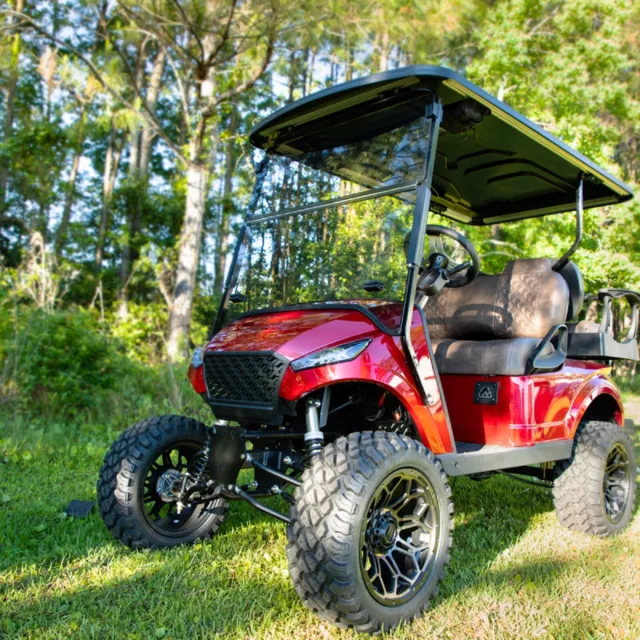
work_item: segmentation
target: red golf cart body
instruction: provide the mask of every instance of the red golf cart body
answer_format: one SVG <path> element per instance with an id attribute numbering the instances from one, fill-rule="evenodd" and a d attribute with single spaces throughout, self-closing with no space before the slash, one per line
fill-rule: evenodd
<path id="1" fill-rule="evenodd" d="M 425 337 L 422 315 L 416 309 L 412 324 L 412 336 L 422 375 L 431 398 L 431 405 L 425 406 L 405 359 L 399 337 L 386 334 L 372 319 L 356 309 L 297 310 L 293 309 L 254 315 L 239 320 L 220 332 L 206 345 L 206 350 L 238 352 L 248 351 L 278 353 L 291 361 L 310 353 L 362 338 L 372 338 L 370 346 L 352 361 L 308 369 L 296 372 L 290 367 L 286 369 L 279 388 L 279 396 L 294 404 L 311 393 L 330 385 L 359 382 L 374 384 L 395 396 L 406 408 L 423 443 L 436 454 L 454 453 L 455 441 L 504 448 L 525 447 L 553 442 L 565 447 L 572 442 L 576 429 L 588 410 L 593 416 L 623 424 L 623 412 L 620 394 L 610 378 L 611 367 L 595 362 L 567 359 L 561 369 L 552 373 L 515 376 L 442 375 L 438 377 Z M 499 382 L 500 388 L 496 404 L 473 404 L 475 385 L 485 382 Z M 203 367 L 190 367 L 189 376 L 196 392 L 207 395 Z M 519 466 L 517 460 L 504 462 L 504 468 Z M 399 322 L 400 310 L 396 303 L 394 310 Z M 543 460 L 547 457 L 544 448 L 540 453 Z M 532 450 L 527 450 L 530 465 Z"/>

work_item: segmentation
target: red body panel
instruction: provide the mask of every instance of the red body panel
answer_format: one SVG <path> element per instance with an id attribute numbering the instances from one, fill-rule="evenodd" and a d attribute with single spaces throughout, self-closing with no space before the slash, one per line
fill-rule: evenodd
<path id="1" fill-rule="evenodd" d="M 366 316 L 356 310 L 279 311 L 242 318 L 223 329 L 206 345 L 206 350 L 243 351 L 270 351 L 277 352 L 289 359 L 294 360 L 309 353 L 363 337 L 372 337 L 381 332 Z"/>
<path id="2" fill-rule="evenodd" d="M 412 340 L 426 389 L 431 399 L 430 407 L 425 406 L 406 361 L 399 337 L 391 336 L 381 330 L 371 318 L 354 308 L 353 309 L 281 310 L 241 318 L 220 331 L 204 349 L 208 351 L 262 351 L 277 352 L 292 361 L 307 354 L 361 338 L 371 338 L 372 342 L 362 354 L 352 361 L 295 372 L 290 366 L 284 375 L 279 394 L 284 400 L 295 401 L 320 388 L 343 382 L 367 382 L 376 384 L 394 394 L 411 415 L 423 443 L 436 454 L 452 452 L 454 447 L 435 371 L 428 350 L 420 313 L 416 309 L 412 321 Z M 609 393 L 621 408 L 619 392 L 607 377 L 608 369 L 599 364 L 568 360 L 559 372 L 529 376 L 497 377 L 454 375 L 442 376 L 442 385 L 455 440 L 515 447 L 526 446 L 545 441 L 572 438 L 586 408 L 599 395 Z M 366 305 L 375 316 L 388 327 L 398 327 L 400 319 L 401 304 L 357 301 Z M 475 385 L 479 381 L 499 381 L 498 403 L 494 405 L 473 404 Z M 190 367 L 188 375 L 195 390 L 201 394 L 206 391 L 202 369 Z"/>
<path id="3" fill-rule="evenodd" d="M 453 450 L 443 406 L 437 386 L 431 362 L 428 358 L 421 358 L 421 371 L 428 390 L 435 401 L 432 406 L 426 407 L 414 382 L 403 353 L 399 338 L 378 332 L 369 346 L 358 358 L 348 362 L 295 372 L 290 367 L 286 373 L 281 386 L 280 395 L 287 400 L 295 400 L 318 388 L 337 383 L 351 381 L 372 382 L 393 393 L 405 407 L 415 423 L 422 441 L 435 453 L 445 453 Z M 420 323 L 420 316 L 416 313 L 414 320 Z M 421 323 L 417 328 L 422 331 Z"/>
<path id="4" fill-rule="evenodd" d="M 516 447 L 532 445 L 538 442 L 572 438 L 587 407 L 600 394 L 610 394 L 621 408 L 620 394 L 607 376 L 608 368 L 594 363 L 568 360 L 560 371 L 551 373 L 509 377 L 486 376 L 445 375 L 441 378 L 455 437 L 458 441 Z M 473 404 L 475 384 L 481 382 L 499 382 L 497 405 Z M 621 425 L 622 417 L 620 412 L 619 419 Z"/>
<path id="5" fill-rule="evenodd" d="M 451 452 L 453 446 L 434 372 L 427 350 L 420 314 L 415 310 L 412 327 L 412 338 L 419 357 L 421 372 L 434 403 L 429 408 L 425 407 L 406 362 L 399 337 L 390 336 L 379 328 L 373 320 L 356 309 L 323 309 L 313 310 L 276 311 L 242 318 L 223 329 L 206 345 L 205 350 L 243 351 L 274 351 L 293 361 L 310 353 L 361 338 L 371 338 L 372 342 L 364 352 L 353 361 L 296 372 L 289 368 L 285 374 L 280 390 L 280 397 L 294 401 L 321 387 L 342 382 L 365 382 L 374 383 L 394 394 L 405 407 L 414 421 L 423 442 L 435 453 Z M 401 304 L 359 300 L 387 327 L 399 327 Z M 190 368 L 189 377 L 197 392 L 204 392 L 204 379 L 194 370 Z"/>

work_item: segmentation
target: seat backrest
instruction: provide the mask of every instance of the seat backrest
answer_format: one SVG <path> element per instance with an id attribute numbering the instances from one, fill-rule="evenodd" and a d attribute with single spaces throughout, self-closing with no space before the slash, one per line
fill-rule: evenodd
<path id="1" fill-rule="evenodd" d="M 477 279 L 468 285 L 460 288 L 445 288 L 438 294 L 429 298 L 425 308 L 431 337 L 435 339 L 446 338 L 472 340 L 505 339 L 526 337 L 543 338 L 554 325 L 564 323 L 567 318 L 570 296 L 568 285 L 563 277 L 552 270 L 552 262 L 548 259 L 525 259 L 510 261 L 501 275 L 479 275 Z"/>
<path id="2" fill-rule="evenodd" d="M 585 286 L 583 277 L 577 265 L 570 260 L 563 268 L 558 271 L 567 283 L 569 291 L 569 306 L 566 321 L 573 321 L 577 320 L 584 303 L 585 293 Z"/>

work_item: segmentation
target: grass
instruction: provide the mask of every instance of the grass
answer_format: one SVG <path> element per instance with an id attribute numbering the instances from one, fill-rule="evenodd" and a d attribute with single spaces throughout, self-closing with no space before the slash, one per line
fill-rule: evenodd
<path id="1" fill-rule="evenodd" d="M 351 633 L 337 631 L 317 619 L 300 604 L 288 577 L 285 554 L 285 526 L 240 503 L 234 503 L 226 523 L 214 540 L 175 550 L 134 553 L 114 542 L 95 511 L 86 519 L 64 518 L 64 508 L 71 499 L 93 500 L 97 472 L 104 454 L 117 433 L 113 427 L 79 422 L 67 425 L 0 415 L 0 637 L 15 638 L 239 638 L 351 638 Z M 496 477 L 485 482 L 457 479 L 454 488 L 456 530 L 450 568 L 439 595 L 425 616 L 388 636 L 396 638 L 640 638 L 640 515 L 623 535 L 611 540 L 599 540 L 565 530 L 556 521 L 549 492 Z M 640 424 L 640 398 L 627 397 L 636 421 Z M 640 454 L 640 430 L 636 430 L 636 444 Z"/>

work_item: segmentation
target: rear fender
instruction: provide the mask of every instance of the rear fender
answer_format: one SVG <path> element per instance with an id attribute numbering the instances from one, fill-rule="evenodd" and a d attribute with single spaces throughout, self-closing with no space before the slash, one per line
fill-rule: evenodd
<path id="1" fill-rule="evenodd" d="M 613 421 L 621 427 L 624 422 L 623 407 L 620 393 L 616 386 L 605 373 L 598 373 L 587 380 L 576 395 L 566 418 L 567 435 L 573 439 L 580 424 L 585 418 L 597 419 L 607 421 Z"/>

